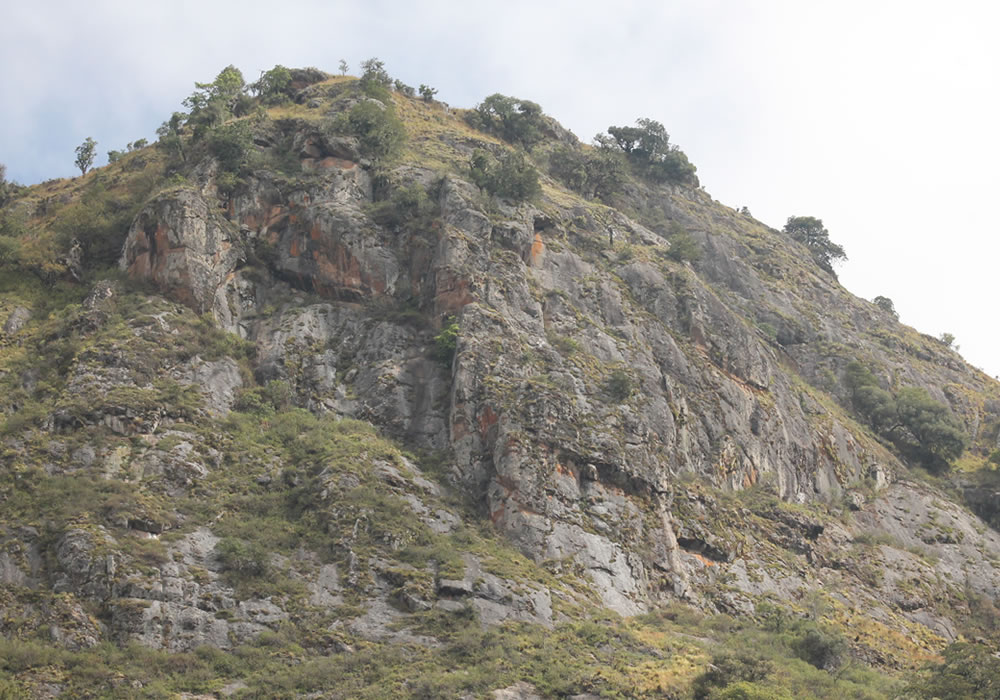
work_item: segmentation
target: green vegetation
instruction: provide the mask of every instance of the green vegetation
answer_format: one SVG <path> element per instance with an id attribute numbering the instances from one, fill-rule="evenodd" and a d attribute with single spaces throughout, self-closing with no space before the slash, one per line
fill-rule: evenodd
<path id="1" fill-rule="evenodd" d="M 809 250 L 815 262 L 823 269 L 834 275 L 833 265 L 847 259 L 844 249 L 830 240 L 828 231 L 823 225 L 822 220 L 811 216 L 791 216 L 786 222 L 783 231 L 797 241 L 804 244 Z"/>
<path id="2" fill-rule="evenodd" d="M 627 162 L 621 153 L 617 153 L 609 149 L 585 149 L 561 144 L 554 149 L 549 158 L 549 170 L 552 175 L 562 181 L 565 185 L 589 198 L 610 202 L 613 196 L 621 191 L 627 175 Z"/>
<path id="3" fill-rule="evenodd" d="M 847 366 L 845 381 L 855 407 L 876 432 L 892 440 L 902 452 L 917 459 L 931 469 L 939 471 L 944 469 L 965 450 L 969 439 L 947 406 L 933 399 L 926 390 L 920 387 L 904 387 L 894 394 L 880 387 L 874 373 L 855 360 Z"/>
<path id="4" fill-rule="evenodd" d="M 396 115 L 391 103 L 383 104 L 368 100 L 360 102 L 351 108 L 349 112 L 340 114 L 334 121 L 333 127 L 336 131 L 356 136 L 359 140 L 362 152 L 365 156 L 377 161 L 390 160 L 398 154 L 406 136 L 404 126 Z"/>
<path id="5" fill-rule="evenodd" d="M 497 93 L 489 96 L 467 114 L 466 120 L 472 127 L 494 135 L 512 144 L 517 144 L 529 148 L 541 140 L 546 129 L 545 119 L 541 108 L 537 103 Z"/>
<path id="6" fill-rule="evenodd" d="M 421 84 L 418 89 L 422 100 L 429 103 L 433 101 L 434 97 L 437 93 L 437 89 L 431 87 L 425 84 Z"/>
<path id="7" fill-rule="evenodd" d="M 85 175 L 92 165 L 95 159 L 97 142 L 92 137 L 88 137 L 85 141 L 75 149 L 76 156 L 75 163 L 76 167 L 80 169 L 81 175 Z"/>
<path id="8" fill-rule="evenodd" d="M 291 99 L 292 95 L 292 76 L 290 70 L 279 64 L 270 70 L 263 73 L 258 81 L 249 85 L 249 89 L 259 97 L 264 104 L 271 105 L 281 104 Z"/>
<path id="9" fill-rule="evenodd" d="M 428 194 L 427 190 L 418 183 L 393 189 L 388 198 L 375 202 L 368 207 L 368 214 L 379 225 L 392 229 L 419 232 L 432 228 L 434 220 L 439 213 L 437 204 Z"/>
<path id="10" fill-rule="evenodd" d="M 190 110 L 185 123 L 194 129 L 194 138 L 198 139 L 205 135 L 208 129 L 221 124 L 233 116 L 239 116 L 240 108 L 247 105 L 244 92 L 245 84 L 242 73 L 234 66 L 230 65 L 223 69 L 211 83 L 195 83 L 197 90 L 184 100 L 184 106 Z"/>
<path id="11" fill-rule="evenodd" d="M 603 388 L 610 399 L 616 403 L 621 403 L 627 400 L 631 396 L 635 389 L 635 385 L 629 373 L 622 368 L 616 368 L 609 373 L 605 379 Z"/>
<path id="12" fill-rule="evenodd" d="M 607 134 L 598 134 L 595 138 L 596 145 L 605 151 L 623 153 L 636 174 L 656 183 L 673 183 L 697 186 L 696 168 L 676 145 L 670 144 L 668 134 L 661 123 L 652 119 L 640 118 L 634 127 L 623 127 L 609 126 Z"/>
<path id="13" fill-rule="evenodd" d="M 957 642 L 948 646 L 943 652 L 944 662 L 931 666 L 923 679 L 916 681 L 906 691 L 920 698 L 934 698 L 938 700 L 965 700 L 971 698 L 993 698 L 1000 697 L 1000 660 L 988 646 L 979 643 Z"/>
<path id="14" fill-rule="evenodd" d="M 676 222 L 671 222 L 668 237 L 669 247 L 666 253 L 667 257 L 677 262 L 696 261 L 701 257 L 701 247 L 688 231 Z"/>
<path id="15" fill-rule="evenodd" d="M 169 698 L 178 693 L 211 693 L 237 679 L 248 685 L 237 697 L 290 699 L 311 693 L 372 700 L 403 696 L 417 698 L 480 697 L 521 680 L 531 683 L 543 697 L 566 697 L 585 692 L 608 698 L 662 698 L 666 697 L 783 699 L 794 698 L 881 700 L 898 697 L 901 684 L 886 676 L 849 663 L 830 673 L 798 658 L 793 648 L 806 636 L 799 628 L 781 631 L 748 621 L 734 626 L 726 616 L 703 617 L 674 607 L 661 613 L 626 619 L 604 616 L 559 622 L 552 630 L 520 622 L 482 628 L 471 609 L 448 613 L 433 611 L 413 616 L 413 632 L 434 635 L 441 643 L 434 647 L 374 642 L 344 636 L 344 631 L 299 633 L 292 627 L 282 627 L 228 653 L 205 646 L 190 652 L 167 653 L 131 646 L 120 648 L 107 644 L 78 651 L 62 650 L 35 639 L 0 640 L 0 672 L 22 680 L 54 673 L 65 682 L 70 693 L 84 695 L 111 689 L 124 680 L 140 684 L 143 697 Z M 990 697 L 989 671 L 995 664 L 988 663 L 980 670 L 968 665 L 960 670 L 958 690 L 982 689 L 978 694 L 937 694 L 937 698 Z M 941 688 L 930 682 L 912 685 L 906 692 L 929 698 Z M 351 651 L 331 654 L 323 648 L 332 644 Z M 10 679 L 8 684 L 18 689 L 23 681 Z M 689 632 L 694 630 L 704 641 L 695 642 Z"/>
<path id="16" fill-rule="evenodd" d="M 457 348 L 457 342 L 460 332 L 460 328 L 457 319 L 451 316 L 445 319 L 440 332 L 434 337 L 435 349 L 435 356 L 438 361 L 450 368 Z"/>
<path id="17" fill-rule="evenodd" d="M 6 176 L 6 166 L 0 162 L 0 208 L 6 207 L 24 188 L 16 183 L 8 180 Z M 3 235 L 3 218 L 0 218 L 0 236 Z M 0 212 L 0 217 L 4 215 Z"/>
<path id="18" fill-rule="evenodd" d="M 470 159 L 469 176 L 478 187 L 492 195 L 520 202 L 533 199 L 542 191 L 538 181 L 538 173 L 522 151 L 505 151 L 496 159 L 484 150 L 477 150 Z"/>
<path id="19" fill-rule="evenodd" d="M 894 320 L 898 320 L 899 316 L 895 309 L 893 301 L 889 298 L 884 296 L 876 296 L 872 301 L 872 303 L 883 311 L 891 316 Z"/>
<path id="20" fill-rule="evenodd" d="M 384 64 L 381 60 L 373 57 L 361 63 L 362 74 L 360 80 L 360 86 L 363 92 L 374 98 L 385 101 L 388 97 L 388 89 L 393 85 L 393 81 L 385 69 Z"/>

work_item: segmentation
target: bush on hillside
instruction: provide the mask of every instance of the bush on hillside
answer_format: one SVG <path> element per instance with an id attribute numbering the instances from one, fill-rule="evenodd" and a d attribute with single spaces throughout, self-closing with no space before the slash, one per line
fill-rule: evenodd
<path id="1" fill-rule="evenodd" d="M 880 387 L 874 373 L 855 360 L 846 368 L 845 381 L 855 408 L 875 431 L 893 442 L 904 453 L 922 462 L 927 468 L 943 470 L 966 449 L 968 438 L 957 420 L 946 405 L 933 399 L 927 391 L 920 387 L 904 387 L 894 394 Z"/>
<path id="2" fill-rule="evenodd" d="M 607 133 L 595 136 L 595 145 L 605 151 L 623 154 L 637 175 L 657 183 L 673 183 L 697 186 L 698 181 L 695 167 L 678 147 L 670 143 L 668 134 L 661 123 L 653 119 L 641 118 L 636 121 L 636 126 L 608 127 Z"/>
<path id="3" fill-rule="evenodd" d="M 496 93 L 486 98 L 473 110 L 468 113 L 466 118 L 468 123 L 475 128 L 494 135 L 508 142 L 529 148 L 542 139 L 546 125 L 541 107 L 537 103 Z"/>
<path id="4" fill-rule="evenodd" d="M 598 199 L 607 202 L 622 189 L 627 172 L 627 164 L 621 154 L 601 149 L 585 150 L 568 146 L 559 146 L 551 154 L 549 160 L 549 172 L 567 186 L 589 198 Z"/>
<path id="5" fill-rule="evenodd" d="M 339 115 L 334 122 L 334 129 L 340 132 L 352 134 L 358 138 L 363 155 L 377 161 L 389 160 L 398 154 L 405 140 L 406 133 L 402 123 L 396 115 L 392 107 L 373 100 L 365 100 L 353 106 L 349 112 Z"/>
<path id="6" fill-rule="evenodd" d="M 822 220 L 811 216 L 790 216 L 782 230 L 796 241 L 804 244 L 809 250 L 815 262 L 823 269 L 834 275 L 833 265 L 848 259 L 842 246 L 834 243 L 830 240 L 828 231 L 823 225 Z"/>
<path id="7" fill-rule="evenodd" d="M 470 161 L 470 178 L 479 188 L 493 195 L 519 202 L 529 200 L 540 194 L 541 188 L 538 179 L 538 173 L 522 151 L 506 151 L 497 158 L 482 150 L 476 150 Z"/>

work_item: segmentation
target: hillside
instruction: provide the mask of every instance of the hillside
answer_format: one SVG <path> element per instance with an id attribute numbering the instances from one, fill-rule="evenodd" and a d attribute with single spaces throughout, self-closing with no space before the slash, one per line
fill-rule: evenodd
<path id="1" fill-rule="evenodd" d="M 195 91 L 149 146 L 141 144 L 82 177 L 3 189 L 0 225 L 0 432 L 0 697 L 631 697 L 794 698 L 993 697 L 998 683 L 1000 543 L 994 451 L 1000 446 L 1000 386 L 940 341 L 899 323 L 892 313 L 841 288 L 822 252 L 712 199 L 657 121 L 610 129 L 595 145 L 584 145 L 532 102 L 494 95 L 472 110 L 453 109 L 390 78 L 376 61 L 359 78 L 277 67 L 248 88 L 232 66 Z"/>

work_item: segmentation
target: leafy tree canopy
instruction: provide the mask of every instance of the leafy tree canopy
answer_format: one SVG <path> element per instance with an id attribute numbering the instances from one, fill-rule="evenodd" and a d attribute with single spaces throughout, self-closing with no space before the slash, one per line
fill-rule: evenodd
<path id="1" fill-rule="evenodd" d="M 289 69 L 279 64 L 270 70 L 262 73 L 260 79 L 249 86 L 250 90 L 259 96 L 265 104 L 278 104 L 290 98 L 290 93 L 292 81 L 292 76 Z"/>
<path id="2" fill-rule="evenodd" d="M 467 120 L 473 127 L 493 134 L 506 141 L 523 145 L 528 148 L 541 140 L 545 126 L 542 108 L 537 103 L 496 93 L 486 98 L 468 115 Z"/>
<path id="3" fill-rule="evenodd" d="M 362 70 L 361 78 L 362 82 L 374 82 L 388 88 L 392 83 L 392 79 L 387 72 L 384 66 L 384 62 L 375 57 L 363 61 L 360 65 Z"/>
<path id="4" fill-rule="evenodd" d="M 596 145 L 603 150 L 623 153 L 639 175 L 656 182 L 670 182 L 697 185 L 696 168 L 678 147 L 670 143 L 669 135 L 661 122 L 646 118 L 641 118 L 636 121 L 636 126 L 609 126 L 607 134 L 598 134 L 594 140 Z"/>
<path id="5" fill-rule="evenodd" d="M 211 83 L 195 83 L 197 90 L 182 102 L 190 111 L 188 122 L 196 127 L 196 135 L 204 128 L 219 124 L 232 116 L 244 92 L 245 82 L 242 73 L 234 65 L 229 65 L 221 71 Z"/>
<path id="6" fill-rule="evenodd" d="M 907 696 L 911 693 L 920 698 L 936 698 L 940 700 L 956 700 L 970 698 L 993 698 L 1000 697 L 1000 659 L 993 655 L 987 646 L 980 644 L 957 642 L 947 647 L 943 652 L 944 662 L 931 668 L 926 680 L 910 685 Z"/>
<path id="7" fill-rule="evenodd" d="M 97 143 L 92 137 L 88 137 L 85 141 L 75 149 L 76 157 L 75 164 L 81 171 L 81 175 L 85 175 L 93 164 L 96 154 L 96 149 Z"/>
<path id="8" fill-rule="evenodd" d="M 506 151 L 498 158 L 494 159 L 485 151 L 477 149 L 470 161 L 470 177 L 477 186 L 493 195 L 517 201 L 526 201 L 536 196 L 541 190 L 538 180 L 538 172 L 521 151 Z"/>
<path id="9" fill-rule="evenodd" d="M 898 320 L 899 316 L 895 309 L 893 301 L 889 298 L 881 295 L 876 297 L 871 301 L 883 311 L 887 313 L 895 319 Z"/>
<path id="10" fill-rule="evenodd" d="M 844 249 L 830 240 L 828 231 L 823 225 L 822 220 L 811 216 L 792 216 L 787 219 L 783 231 L 799 242 L 804 244 L 810 251 L 815 262 L 826 271 L 834 275 L 833 264 L 847 259 Z"/>
<path id="11" fill-rule="evenodd" d="M 565 145 L 555 148 L 549 158 L 549 169 L 551 174 L 572 189 L 589 198 L 595 198 L 607 202 L 615 194 L 621 191 L 627 172 L 627 163 L 620 153 L 602 149 L 584 150 L 578 147 Z"/>
<path id="12" fill-rule="evenodd" d="M 952 461 L 961 455 L 968 443 L 968 438 L 958 422 L 946 405 L 937 401 L 922 387 L 904 387 L 894 394 L 880 387 L 874 373 L 855 360 L 846 368 L 845 381 L 855 407 L 876 432 L 893 441 L 900 450 L 921 461 L 926 466 L 933 469 L 944 469 Z"/>

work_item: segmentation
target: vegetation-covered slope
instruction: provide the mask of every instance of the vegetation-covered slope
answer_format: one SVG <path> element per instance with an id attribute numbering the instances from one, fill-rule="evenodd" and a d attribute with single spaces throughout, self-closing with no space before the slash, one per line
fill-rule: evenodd
<path id="1" fill-rule="evenodd" d="M 830 239 L 774 230 L 710 199 L 660 123 L 645 118 L 583 144 L 531 102 L 494 94 L 472 110 L 454 110 L 392 79 L 372 60 L 360 79 L 277 67 L 248 88 L 232 66 L 196 90 L 150 146 L 139 144 L 82 177 L 21 188 L 4 182 L 0 223 L 2 469 L 0 479 L 0 697 L 171 697 L 178 693 L 246 697 L 489 697 L 804 697 L 987 696 L 996 680 L 994 595 L 1000 580 L 991 462 L 1000 429 L 998 386 L 942 343 L 899 324 L 889 310 L 847 294 L 832 275 Z"/>

